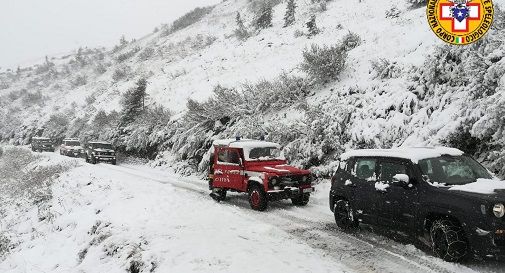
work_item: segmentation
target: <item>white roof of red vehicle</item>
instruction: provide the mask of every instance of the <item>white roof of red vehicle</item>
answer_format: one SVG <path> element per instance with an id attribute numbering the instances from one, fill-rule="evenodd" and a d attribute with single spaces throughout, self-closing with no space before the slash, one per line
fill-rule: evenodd
<path id="1" fill-rule="evenodd" d="M 90 141 L 89 144 L 112 144 L 110 142 L 100 141 Z"/>
<path id="2" fill-rule="evenodd" d="M 420 160 L 439 157 L 443 155 L 460 156 L 465 153 L 460 150 L 455 148 L 441 147 L 407 147 L 405 148 L 381 149 L 371 149 L 353 150 L 343 153 L 340 158 L 343 160 L 346 160 L 352 157 L 389 157 L 409 159 L 414 163 L 416 163 Z"/>
<path id="3" fill-rule="evenodd" d="M 281 147 L 279 144 L 271 142 L 257 140 L 245 139 L 238 140 L 234 139 L 224 139 L 220 140 L 215 140 L 213 143 L 214 146 L 226 146 L 234 148 L 238 148 L 249 149 L 261 147 L 275 147 L 279 148 Z"/>

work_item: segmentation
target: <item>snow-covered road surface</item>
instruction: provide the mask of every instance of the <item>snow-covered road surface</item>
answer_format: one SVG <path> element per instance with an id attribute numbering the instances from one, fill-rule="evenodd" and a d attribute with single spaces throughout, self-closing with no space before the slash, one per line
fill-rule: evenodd
<path id="1" fill-rule="evenodd" d="M 55 154 L 45 154 L 49 162 L 67 160 L 79 160 L 79 166 L 61 176 L 53 189 L 54 196 L 52 206 L 55 216 L 52 221 L 37 221 L 35 212 L 25 212 L 12 227 L 18 234 L 19 245 L 0 265 L 0 272 L 123 272 L 137 268 L 148 272 L 152 269 L 156 272 L 343 272 L 503 272 L 505 263 L 495 262 L 473 262 L 464 265 L 447 263 L 416 248 L 404 237 L 399 241 L 390 238 L 396 235 L 371 233 L 370 227 L 351 235 L 337 229 L 327 205 L 328 183 L 316 185 L 317 190 L 307 207 L 297 208 L 287 201 L 271 203 L 267 212 L 257 212 L 250 209 L 246 196 L 242 194 L 230 194 L 225 202 L 217 203 L 208 196 L 207 182 L 196 177 L 181 177 L 167 170 L 154 169 L 143 165 L 124 165 L 114 166 L 105 164 L 89 165 L 78 159 L 67 159 Z"/>

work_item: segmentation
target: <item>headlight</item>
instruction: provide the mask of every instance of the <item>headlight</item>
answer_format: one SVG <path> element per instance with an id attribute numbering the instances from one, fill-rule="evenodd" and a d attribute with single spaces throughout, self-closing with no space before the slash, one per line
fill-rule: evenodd
<path id="1" fill-rule="evenodd" d="M 503 204 L 499 203 L 497 204 L 495 204 L 493 208 L 493 212 L 496 217 L 501 218 L 505 215 L 505 206 Z"/>
<path id="2" fill-rule="evenodd" d="M 308 177 L 307 176 L 303 176 L 302 178 L 302 182 L 306 182 L 308 179 Z"/>
<path id="3" fill-rule="evenodd" d="M 271 184 L 275 186 L 277 183 L 277 178 L 276 180 L 275 178 L 271 180 Z"/>

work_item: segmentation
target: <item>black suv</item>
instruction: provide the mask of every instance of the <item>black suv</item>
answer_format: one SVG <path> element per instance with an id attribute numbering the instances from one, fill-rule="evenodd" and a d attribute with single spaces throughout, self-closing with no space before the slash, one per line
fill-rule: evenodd
<path id="1" fill-rule="evenodd" d="M 100 162 L 109 162 L 114 165 L 116 165 L 116 153 L 111 143 L 105 142 L 95 141 L 93 142 L 89 142 L 86 149 L 85 156 L 86 162 L 93 164 Z"/>
<path id="2" fill-rule="evenodd" d="M 480 164 L 469 156 L 456 149 L 440 147 L 436 148 L 408 148 L 384 150 L 355 150 L 343 154 L 338 168 L 333 177 L 329 198 L 330 209 L 334 212 L 336 224 L 343 229 L 357 228 L 359 223 L 381 226 L 404 232 L 417 238 L 425 238 L 425 243 L 431 246 L 436 255 L 447 261 L 455 262 L 471 256 L 503 258 L 505 251 L 505 182 L 498 180 Z"/>

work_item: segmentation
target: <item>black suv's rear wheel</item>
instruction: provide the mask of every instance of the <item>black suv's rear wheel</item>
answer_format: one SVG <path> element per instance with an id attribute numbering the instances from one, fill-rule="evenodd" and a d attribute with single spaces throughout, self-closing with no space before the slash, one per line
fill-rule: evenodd
<path id="1" fill-rule="evenodd" d="M 460 225 L 448 219 L 442 219 L 434 221 L 430 229 L 430 233 L 431 237 L 433 250 L 436 255 L 446 261 L 451 262 L 457 262 L 465 259 L 468 255 L 469 249 L 467 240 L 464 231 Z"/>
<path id="2" fill-rule="evenodd" d="M 352 230 L 357 228 L 358 227 L 358 223 L 354 218 L 352 210 L 349 202 L 346 200 L 341 199 L 336 202 L 334 209 L 334 215 L 336 223 L 338 227 L 344 230 Z"/>
<path id="3" fill-rule="evenodd" d="M 308 193 L 304 194 L 302 194 L 294 198 L 291 198 L 293 205 L 298 206 L 304 206 L 308 204 L 310 198 L 310 194 Z"/>
<path id="4" fill-rule="evenodd" d="M 248 193 L 249 195 L 249 202 L 253 210 L 262 211 L 266 209 L 268 205 L 267 196 L 264 190 L 261 186 L 257 184 L 253 184 L 249 189 Z"/>

